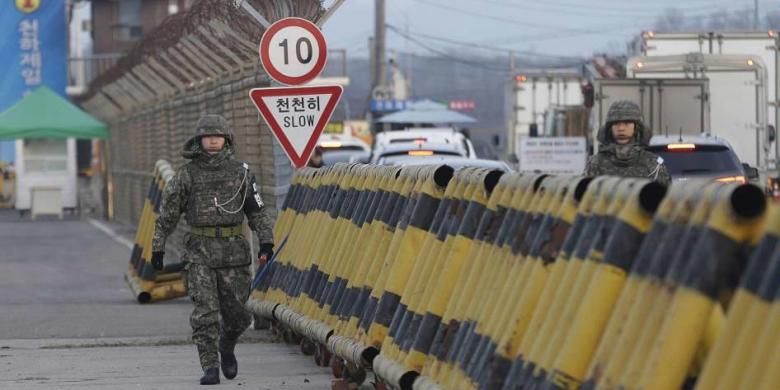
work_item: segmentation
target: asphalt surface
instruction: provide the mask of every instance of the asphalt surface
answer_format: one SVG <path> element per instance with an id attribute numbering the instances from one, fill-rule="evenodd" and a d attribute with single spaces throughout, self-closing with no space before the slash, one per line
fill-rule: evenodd
<path id="1" fill-rule="evenodd" d="M 130 254 L 127 244 L 133 241 L 134 228 L 105 222 L 91 222 L 76 215 L 67 216 L 62 220 L 48 218 L 32 221 L 11 210 L 0 210 L 0 323 L 0 389 L 34 388 L 47 389 L 75 388 L 126 389 L 188 389 L 196 385 L 201 373 L 195 348 L 190 342 L 189 315 L 192 307 L 188 298 L 143 305 L 138 304 L 124 279 Z M 240 375 L 233 382 L 222 378 L 222 387 L 249 389 L 329 389 L 331 377 L 326 369 L 316 367 L 311 357 L 305 357 L 294 347 L 277 343 L 268 332 L 248 330 L 237 348 Z M 114 239 L 106 231 L 116 232 Z"/>

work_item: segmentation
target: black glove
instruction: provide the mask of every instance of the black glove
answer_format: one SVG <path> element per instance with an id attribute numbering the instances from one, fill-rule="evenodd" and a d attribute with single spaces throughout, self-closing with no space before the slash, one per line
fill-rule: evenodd
<path id="1" fill-rule="evenodd" d="M 266 262 L 271 260 L 271 257 L 272 259 L 274 253 L 273 249 L 274 245 L 272 244 L 261 244 L 260 247 L 258 255 L 258 259 L 264 255 L 266 256 Z"/>
<path id="2" fill-rule="evenodd" d="M 152 265 L 155 270 L 161 271 L 163 268 L 163 263 L 164 253 L 166 252 L 160 251 L 156 251 L 152 253 L 151 262 Z"/>

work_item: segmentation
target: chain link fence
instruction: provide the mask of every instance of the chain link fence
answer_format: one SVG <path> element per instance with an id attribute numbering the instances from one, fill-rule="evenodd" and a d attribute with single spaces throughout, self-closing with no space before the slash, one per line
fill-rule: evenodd
<path id="1" fill-rule="evenodd" d="M 182 145 L 193 133 L 198 118 L 207 113 L 224 115 L 235 133 L 237 158 L 249 164 L 262 187 L 261 196 L 273 215 L 286 195 L 293 170 L 288 159 L 249 98 L 249 89 L 259 87 L 269 87 L 271 82 L 259 63 L 258 52 L 259 39 L 264 31 L 263 21 L 255 18 L 245 9 L 248 4 L 268 22 L 291 16 L 302 17 L 316 22 L 325 13 L 318 0 L 255 0 L 243 5 L 238 2 L 219 0 L 200 0 L 186 13 L 171 16 L 111 68 L 94 80 L 81 104 L 88 112 L 106 122 L 110 129 L 110 138 L 106 146 L 106 167 L 108 215 L 125 224 L 138 224 L 156 160 L 166 159 L 175 169 L 185 162 L 180 153 Z"/>

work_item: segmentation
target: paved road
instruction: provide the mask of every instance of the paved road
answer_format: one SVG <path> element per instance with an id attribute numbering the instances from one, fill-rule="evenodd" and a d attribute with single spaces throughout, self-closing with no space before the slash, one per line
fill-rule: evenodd
<path id="1" fill-rule="evenodd" d="M 8 210 L 0 210 L 0 372 L 0 389 L 33 388 L 51 389 L 70 388 L 129 389 L 187 389 L 196 384 L 200 375 L 195 348 L 190 344 L 188 318 L 192 306 L 187 298 L 147 305 L 138 305 L 123 278 L 129 259 L 129 249 L 88 222 L 72 215 L 64 220 L 29 221 Z M 223 387 L 251 389 L 325 389 L 330 387 L 330 377 L 327 370 L 315 366 L 311 358 L 302 356 L 295 348 L 273 342 L 268 332 L 248 331 L 238 348 L 240 370 L 237 380 L 228 382 L 223 377 Z M 133 229 L 126 226 L 106 224 L 132 242 Z"/>

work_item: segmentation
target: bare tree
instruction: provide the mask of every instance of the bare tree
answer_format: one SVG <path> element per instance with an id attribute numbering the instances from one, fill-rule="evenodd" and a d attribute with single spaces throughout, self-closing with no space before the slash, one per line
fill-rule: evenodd
<path id="1" fill-rule="evenodd" d="M 723 10 L 719 10 L 710 14 L 709 18 L 707 25 L 708 30 L 713 31 L 721 31 L 727 29 L 728 27 L 729 13 Z"/>
<path id="2" fill-rule="evenodd" d="M 686 29 L 686 19 L 683 12 L 675 8 L 671 8 L 664 11 L 662 15 L 657 18 L 655 25 L 655 31 L 662 32 L 679 32 Z"/>
<path id="3" fill-rule="evenodd" d="M 727 25 L 729 30 L 738 31 L 753 31 L 753 10 L 749 9 L 741 9 L 733 12 L 729 17 Z"/>
<path id="4" fill-rule="evenodd" d="M 766 28 L 775 30 L 780 29 L 780 11 L 772 11 L 767 14 L 765 18 L 765 24 Z"/>
<path id="5" fill-rule="evenodd" d="M 687 16 L 681 11 L 675 8 L 668 9 L 657 18 L 654 25 L 655 31 L 663 32 L 702 31 L 749 31 L 753 30 L 752 21 L 752 16 L 753 12 L 752 8 L 745 8 L 731 12 L 722 9 L 714 11 L 707 16 Z M 774 11 L 766 15 L 765 25 L 759 26 L 761 28 L 780 28 L 780 11 Z"/>

